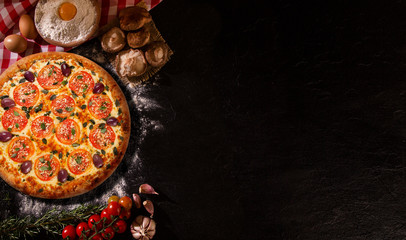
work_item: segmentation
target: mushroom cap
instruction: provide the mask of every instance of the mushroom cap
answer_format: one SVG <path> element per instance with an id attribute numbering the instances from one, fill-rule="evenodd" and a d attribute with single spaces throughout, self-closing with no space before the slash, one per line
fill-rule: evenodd
<path id="1" fill-rule="evenodd" d="M 127 35 L 127 41 L 129 46 L 133 48 L 140 48 L 146 45 L 150 40 L 150 32 L 145 26 L 135 32 L 129 32 Z"/>
<path id="2" fill-rule="evenodd" d="M 116 60 L 116 70 L 120 77 L 132 77 L 141 75 L 146 72 L 147 67 L 147 63 L 145 59 L 144 54 L 141 50 L 137 49 L 128 49 L 130 50 L 122 51 L 117 55 Z"/>
<path id="3" fill-rule="evenodd" d="M 149 64 L 154 67 L 160 67 L 164 65 L 168 60 L 168 55 L 169 49 L 167 45 L 164 42 L 160 41 L 155 41 L 148 45 L 145 54 L 146 59 Z"/>
<path id="4" fill-rule="evenodd" d="M 139 29 L 144 26 L 144 24 L 152 21 L 152 17 L 151 16 L 147 10 L 143 8 L 135 6 L 131 7 L 129 7 L 122 9 L 119 13 L 119 17 L 120 27 L 122 30 L 129 31 L 134 31 Z"/>
<path id="5" fill-rule="evenodd" d="M 102 36 L 101 45 L 104 51 L 111 53 L 114 53 L 119 51 L 124 48 L 125 44 L 126 44 L 125 39 L 125 35 L 122 30 L 117 27 L 114 27 Z"/>

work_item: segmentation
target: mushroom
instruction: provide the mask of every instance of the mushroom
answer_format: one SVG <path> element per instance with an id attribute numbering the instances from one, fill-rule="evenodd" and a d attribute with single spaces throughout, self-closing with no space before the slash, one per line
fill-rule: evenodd
<path id="1" fill-rule="evenodd" d="M 145 54 L 146 59 L 149 64 L 154 67 L 160 67 L 164 65 L 168 60 L 168 53 L 169 49 L 167 45 L 164 42 L 160 41 L 155 41 L 148 45 Z"/>
<path id="2" fill-rule="evenodd" d="M 131 32 L 127 34 L 127 41 L 129 46 L 133 48 L 139 48 L 144 46 L 149 42 L 150 38 L 150 33 L 148 29 L 145 26 L 135 32 Z"/>
<path id="3" fill-rule="evenodd" d="M 136 218 L 131 225 L 130 230 L 132 235 L 134 239 L 148 240 L 153 238 L 156 232 L 156 225 L 155 221 L 147 217 L 140 215 L 136 217 Z"/>
<path id="4" fill-rule="evenodd" d="M 116 58 L 116 70 L 118 74 L 122 77 L 130 77 L 142 75 L 145 72 L 147 67 L 147 63 L 145 59 L 144 54 L 141 50 L 137 49 L 128 49 L 130 50 L 123 51 L 118 54 Z"/>
<path id="5" fill-rule="evenodd" d="M 122 30 L 129 31 L 134 31 L 139 29 L 144 26 L 145 23 L 147 23 L 151 22 L 152 18 L 148 11 L 145 9 L 140 7 L 134 6 L 133 7 L 129 7 L 122 9 L 119 13 L 119 17 L 120 27 Z"/>
<path id="6" fill-rule="evenodd" d="M 117 27 L 114 27 L 102 36 L 101 45 L 104 51 L 111 53 L 114 53 L 119 51 L 124 48 L 125 44 L 126 44 L 125 39 L 125 35 L 122 30 Z"/>

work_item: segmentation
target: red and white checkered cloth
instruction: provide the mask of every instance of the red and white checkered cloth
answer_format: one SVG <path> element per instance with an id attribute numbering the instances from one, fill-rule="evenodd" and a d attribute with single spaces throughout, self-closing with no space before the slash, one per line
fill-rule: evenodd
<path id="1" fill-rule="evenodd" d="M 53 45 L 46 42 L 39 36 L 34 40 L 27 39 L 28 42 L 26 51 L 22 53 L 15 53 L 11 52 L 4 47 L 3 39 L 10 34 L 20 34 L 18 23 L 20 17 L 24 14 L 34 15 L 35 6 L 38 0 L 5 0 L 0 2 L 0 40 L 2 41 L 0 44 L 0 73 L 4 72 L 8 67 L 21 58 L 35 53 L 44 52 L 60 52 L 69 50 L 72 48 L 65 48 Z M 100 27 L 103 26 L 116 17 L 118 12 L 122 9 L 129 6 L 134 6 L 142 0 L 98 0 L 101 2 L 101 12 Z M 146 3 L 148 10 L 152 9 L 163 0 L 143 0 Z"/>

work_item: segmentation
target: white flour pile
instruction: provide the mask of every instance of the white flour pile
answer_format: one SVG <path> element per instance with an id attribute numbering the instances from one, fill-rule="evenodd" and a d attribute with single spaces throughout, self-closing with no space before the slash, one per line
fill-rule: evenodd
<path id="1" fill-rule="evenodd" d="M 37 4 L 35 12 L 35 22 L 38 29 L 42 36 L 49 39 L 66 44 L 75 41 L 82 40 L 90 34 L 97 21 L 96 9 L 90 0 L 70 0 L 71 3 L 76 6 L 77 12 L 74 18 L 69 21 L 63 21 L 59 16 L 58 12 L 59 6 L 67 0 L 44 0 L 46 1 L 41 1 Z"/>

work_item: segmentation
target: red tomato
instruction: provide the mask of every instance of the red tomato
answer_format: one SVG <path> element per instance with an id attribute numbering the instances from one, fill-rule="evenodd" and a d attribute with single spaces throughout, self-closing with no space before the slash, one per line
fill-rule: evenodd
<path id="1" fill-rule="evenodd" d="M 105 124 L 104 125 L 100 124 L 97 124 L 89 134 L 89 139 L 94 148 L 101 149 L 106 149 L 110 147 L 114 143 L 116 136 L 113 129 L 109 126 Z"/>
<path id="2" fill-rule="evenodd" d="M 48 181 L 55 177 L 59 171 L 60 167 L 60 164 L 58 159 L 54 156 L 50 154 L 46 154 L 46 155 L 41 156 L 35 160 L 34 167 L 35 173 L 37 177 L 43 181 Z"/>
<path id="3" fill-rule="evenodd" d="M 124 233 L 127 227 L 127 225 L 125 221 L 123 220 L 120 220 L 116 221 L 113 225 L 114 230 L 118 233 Z"/>
<path id="4" fill-rule="evenodd" d="M 78 141 L 80 137 L 80 129 L 78 123 L 72 119 L 66 119 L 56 127 L 56 136 L 59 141 L 64 144 L 69 145 L 70 145 Z"/>
<path id="5" fill-rule="evenodd" d="M 85 172 L 89 169 L 92 158 L 91 154 L 87 151 L 83 149 L 80 149 L 73 151 L 70 155 L 67 162 L 69 170 L 74 174 L 77 175 L 83 174 Z"/>
<path id="6" fill-rule="evenodd" d="M 66 239 L 68 236 L 70 240 L 72 240 L 76 239 L 76 234 L 75 227 L 72 225 L 68 225 L 63 229 L 62 234 L 62 238 L 65 239 Z"/>
<path id="7" fill-rule="evenodd" d="M 32 83 L 28 82 L 21 84 L 16 87 L 13 92 L 13 96 L 16 103 L 21 106 L 30 107 L 35 105 L 39 98 L 39 90 L 37 86 Z"/>
<path id="8" fill-rule="evenodd" d="M 131 209 L 122 209 L 120 214 L 119 217 L 121 219 L 128 220 L 130 218 L 131 214 Z"/>
<path id="9" fill-rule="evenodd" d="M 74 73 L 76 74 L 70 78 L 69 83 L 69 88 L 78 95 L 86 94 L 90 91 L 93 91 L 94 85 L 94 81 L 91 75 L 85 71 L 81 71 L 81 72 Z"/>
<path id="10" fill-rule="evenodd" d="M 18 137 L 14 137 L 9 144 L 7 148 L 7 151 L 9 156 L 13 161 L 18 162 L 23 162 L 26 160 L 30 159 L 35 152 L 35 147 L 33 143 L 28 137 L 20 136 Z"/>
<path id="11" fill-rule="evenodd" d="M 90 233 L 88 224 L 86 222 L 82 222 L 78 224 L 76 228 L 76 234 L 80 237 L 83 231 L 83 234 L 87 236 L 87 237 L 90 236 Z"/>
<path id="12" fill-rule="evenodd" d="M 31 124 L 31 131 L 33 135 L 37 138 L 45 138 L 49 136 L 53 133 L 54 127 L 54 122 L 52 118 L 48 116 L 39 116 L 41 117 L 37 117 Z"/>
<path id="13" fill-rule="evenodd" d="M 130 197 L 126 196 L 123 197 L 119 199 L 119 203 L 123 208 L 127 209 L 127 210 L 132 208 L 132 201 Z"/>
<path id="14" fill-rule="evenodd" d="M 106 218 L 105 223 L 107 224 L 111 222 L 112 220 L 111 215 L 107 210 L 107 208 L 105 209 L 101 212 L 101 216 L 102 220 L 104 218 Z"/>
<path id="15" fill-rule="evenodd" d="M 25 113 L 20 109 L 16 107 L 13 107 L 8 110 L 4 112 L 1 118 L 1 121 L 4 129 L 9 131 L 10 132 L 19 132 L 23 130 L 27 124 L 28 120 Z"/>
<path id="16" fill-rule="evenodd" d="M 103 221 L 102 223 L 100 215 L 95 214 L 90 217 L 89 216 L 88 223 L 89 228 L 95 231 L 96 229 L 99 230 L 103 228 Z M 94 229 L 93 226 L 93 225 L 96 225 Z"/>
<path id="17" fill-rule="evenodd" d="M 107 95 L 95 94 L 89 100 L 88 105 L 88 109 L 93 116 L 98 119 L 100 119 L 108 117 L 111 112 L 113 108 L 113 103 L 109 97 Z"/>
<path id="18" fill-rule="evenodd" d="M 43 67 L 39 73 L 37 79 L 39 85 L 45 89 L 55 89 L 60 87 L 62 80 L 63 82 L 63 77 L 62 72 L 60 68 L 54 65 L 48 65 L 44 67 Z"/>
<path id="19" fill-rule="evenodd" d="M 105 239 L 113 239 L 114 237 L 114 233 L 115 235 L 113 228 L 111 227 L 106 228 L 103 232 L 102 235 L 102 237 Z"/>
<path id="20" fill-rule="evenodd" d="M 121 207 L 118 202 L 113 202 L 115 201 L 111 202 L 110 202 L 107 207 L 107 212 L 111 214 L 113 216 L 119 216 L 120 214 Z"/>

